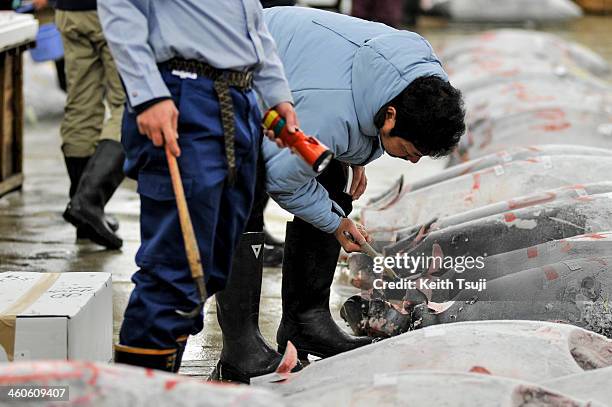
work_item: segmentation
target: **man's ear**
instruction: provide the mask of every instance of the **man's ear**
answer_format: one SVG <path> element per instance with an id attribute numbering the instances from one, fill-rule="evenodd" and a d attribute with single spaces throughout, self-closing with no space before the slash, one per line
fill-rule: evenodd
<path id="1" fill-rule="evenodd" d="M 396 118 L 396 109 L 392 106 L 390 106 L 387 108 L 385 120 L 395 120 Z"/>

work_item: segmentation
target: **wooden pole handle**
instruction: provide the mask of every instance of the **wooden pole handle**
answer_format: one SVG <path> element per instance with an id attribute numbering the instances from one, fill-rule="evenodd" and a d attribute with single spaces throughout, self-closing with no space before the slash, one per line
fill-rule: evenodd
<path id="1" fill-rule="evenodd" d="M 176 200 L 181 228 L 185 246 L 186 254 L 193 280 L 203 278 L 203 267 L 201 261 L 200 254 L 194 230 L 188 209 L 183 186 L 176 157 L 172 154 L 166 145 L 165 150 Z"/>

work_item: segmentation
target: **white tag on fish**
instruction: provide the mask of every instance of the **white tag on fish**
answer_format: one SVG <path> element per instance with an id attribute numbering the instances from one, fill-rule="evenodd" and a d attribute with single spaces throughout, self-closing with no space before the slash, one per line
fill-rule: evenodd
<path id="1" fill-rule="evenodd" d="M 499 176 L 503 175 L 505 171 L 504 170 L 503 166 L 499 165 L 498 165 L 494 167 L 494 171 L 497 176 Z"/>
<path id="2" fill-rule="evenodd" d="M 570 261 L 564 261 L 563 263 L 568 267 L 570 271 L 574 271 L 582 269 L 582 267 L 579 263 Z"/>

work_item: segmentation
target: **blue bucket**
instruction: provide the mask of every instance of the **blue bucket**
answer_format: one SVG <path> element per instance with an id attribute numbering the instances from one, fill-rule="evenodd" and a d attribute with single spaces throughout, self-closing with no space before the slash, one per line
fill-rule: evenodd
<path id="1" fill-rule="evenodd" d="M 51 24 L 45 24 L 40 27 L 36 37 L 36 47 L 30 50 L 33 60 L 37 62 L 52 61 L 60 59 L 64 56 L 64 50 L 61 35 L 54 24 L 50 23 Z"/>

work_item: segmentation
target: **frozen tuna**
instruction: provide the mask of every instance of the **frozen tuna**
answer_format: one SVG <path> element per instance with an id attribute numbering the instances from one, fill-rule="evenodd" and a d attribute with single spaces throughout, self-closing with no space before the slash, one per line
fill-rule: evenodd
<path id="1" fill-rule="evenodd" d="M 71 405 L 105 407 L 132 407 L 138 405 L 149 405 L 183 407 L 200 406 L 253 406 L 280 407 L 284 405 L 281 399 L 272 392 L 247 386 L 221 385 L 197 380 L 183 376 L 124 365 L 110 365 L 101 363 L 73 361 L 31 361 L 0 364 L 0 385 L 8 387 L 46 387 L 51 386 L 66 387 Z M 57 406 L 65 403 L 54 401 L 45 402 L 34 398 L 28 401 L 18 397 L 14 398 L 4 397 L 0 402 L 1 406 Z"/>
<path id="2" fill-rule="evenodd" d="M 430 0 L 430 4 L 439 12 L 444 13 L 454 20 L 459 21 L 482 22 L 520 22 L 524 21 L 545 22 L 558 22 L 571 20 L 580 17 L 582 13 L 580 8 L 569 0 L 446 0 Z"/>
<path id="3" fill-rule="evenodd" d="M 497 202 L 571 185 L 608 181 L 607 175 L 612 168 L 612 158 L 573 155 L 535 157 L 519 161 L 513 161 L 460 176 L 413 191 L 401 194 L 392 204 L 381 210 L 364 209 L 361 214 L 361 221 L 372 233 L 387 232 L 428 222 L 432 219 L 456 214 Z M 381 240 L 393 240 L 387 238 Z"/>
<path id="4" fill-rule="evenodd" d="M 493 407 L 540 407 L 551 406 L 594 407 L 607 405 L 588 401 L 565 395 L 563 389 L 551 390 L 543 386 L 527 382 L 489 375 L 484 368 L 474 367 L 474 373 L 449 373 L 440 371 L 407 372 L 381 374 L 352 382 L 336 381 L 321 387 L 286 397 L 287 402 L 296 407 L 333 407 L 350 405 L 352 407 L 393 407 L 397 406 L 428 407 L 482 406 Z"/>
<path id="5" fill-rule="evenodd" d="M 543 383 L 546 387 L 584 400 L 590 400 L 601 403 L 609 406 L 612 402 L 612 371 L 612 367 L 608 367 L 577 374 L 562 377 L 548 381 Z"/>
<path id="6" fill-rule="evenodd" d="M 499 29 L 485 32 L 444 45 L 439 55 L 443 59 L 446 66 L 459 65 L 467 59 L 503 56 L 509 58 L 520 59 L 526 55 L 559 64 L 573 63 L 598 76 L 605 75 L 610 72 L 610 66 L 604 58 L 587 48 L 577 43 L 568 41 L 549 33 L 535 31 L 515 29 Z"/>
<path id="7" fill-rule="evenodd" d="M 273 387 L 275 391 L 286 396 L 296 397 L 309 390 L 323 388 L 331 383 L 354 383 L 364 380 L 373 381 L 378 375 L 393 372 L 436 370 L 459 373 L 474 371 L 488 372 L 493 375 L 529 381 L 535 383 L 590 370 L 604 368 L 612 365 L 612 341 L 600 335 L 569 325 L 544 322 L 524 321 L 477 321 L 435 326 L 410 332 L 319 361 L 298 373 L 282 384 L 266 383 L 266 387 Z"/>
<path id="8" fill-rule="evenodd" d="M 607 306 L 612 298 L 612 257 L 599 257 L 586 259 L 571 259 L 515 273 L 489 281 L 485 278 L 480 279 L 485 283 L 480 285 L 473 285 L 471 289 L 461 289 L 467 281 L 460 275 L 437 279 L 433 278 L 427 282 L 434 286 L 446 287 L 439 290 L 434 288 L 432 296 L 434 301 L 450 301 L 449 306 L 440 312 L 432 311 L 423 305 L 416 306 L 412 314 L 412 325 L 427 326 L 460 321 L 499 320 L 506 319 L 552 321 L 559 321 L 575 325 L 612 338 L 612 314 Z M 472 273 L 479 274 L 478 270 Z"/>

